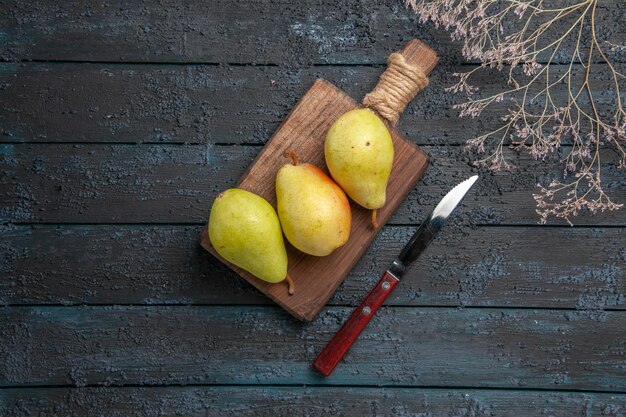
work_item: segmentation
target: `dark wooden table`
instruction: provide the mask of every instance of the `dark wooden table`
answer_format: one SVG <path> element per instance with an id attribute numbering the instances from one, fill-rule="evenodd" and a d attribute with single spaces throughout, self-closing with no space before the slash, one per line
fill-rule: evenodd
<path id="1" fill-rule="evenodd" d="M 497 121 L 496 112 L 477 119 L 458 119 L 451 107 L 455 99 L 443 90 L 463 61 L 446 33 L 422 24 L 398 1 L 160 1 L 0 1 L 0 353 L 0 415 L 222 415 L 616 416 L 626 415 L 626 210 L 576 218 L 576 228 L 557 222 L 538 227 L 532 195 L 536 185 L 560 174 L 560 164 L 537 164 L 525 155 L 516 156 L 518 170 L 484 177 L 329 379 L 315 374 L 309 365 L 437 201 L 454 184 L 476 172 L 463 152 L 462 142 Z M 296 101 L 317 77 L 328 79 L 358 99 L 373 87 L 388 55 L 414 36 L 429 43 L 443 56 L 428 88 L 408 109 L 399 128 L 432 157 L 426 174 L 319 316 L 309 325 L 295 320 L 198 247 L 198 239 L 215 194 L 235 183 Z M 608 180 L 615 200 L 626 204 L 626 179 L 613 169 Z M 501 88 L 501 79 L 486 76 L 483 88 Z"/>

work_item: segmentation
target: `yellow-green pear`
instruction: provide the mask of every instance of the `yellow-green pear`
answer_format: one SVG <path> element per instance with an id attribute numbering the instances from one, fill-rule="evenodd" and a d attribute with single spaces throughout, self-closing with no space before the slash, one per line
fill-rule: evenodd
<path id="1" fill-rule="evenodd" d="M 390 133 L 383 121 L 370 109 L 365 108 L 348 111 L 336 120 L 327 133 L 324 148 L 326 164 L 333 178 L 354 201 L 363 207 L 374 210 L 372 214 L 372 222 L 376 227 L 376 210 L 384 205 L 386 200 L 386 190 L 394 158 L 394 148 Z"/>
<path id="2" fill-rule="evenodd" d="M 279 169 L 276 179 L 277 211 L 286 238 L 293 246 L 305 253 L 317 256 L 326 256 L 347 242 L 349 237 L 352 217 L 349 202 L 345 194 L 335 182 L 316 166 L 308 163 L 299 163 L 297 156 L 292 152 L 287 152 L 292 159 L 292 163 L 285 165 Z"/>
<path id="3" fill-rule="evenodd" d="M 225 191 L 218 195 L 211 209 L 208 225 L 208 232 L 211 243 L 220 256 L 229 262 L 247 271 L 262 280 L 272 283 L 277 283 L 287 279 L 289 284 L 289 293 L 293 294 L 293 284 L 287 274 L 287 267 L 288 259 L 279 220 L 273 207 L 264 198 L 246 190 L 233 188 Z"/>

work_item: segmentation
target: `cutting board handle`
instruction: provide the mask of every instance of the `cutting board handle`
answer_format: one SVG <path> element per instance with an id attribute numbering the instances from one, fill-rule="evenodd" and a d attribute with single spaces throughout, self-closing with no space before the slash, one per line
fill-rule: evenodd
<path id="1" fill-rule="evenodd" d="M 427 45 L 421 41 L 414 39 L 406 44 L 402 51 L 391 54 L 387 61 L 388 69 L 381 75 L 377 85 L 372 92 L 368 93 L 363 100 L 364 105 L 374 110 L 393 125 L 396 125 L 407 104 L 421 91 L 428 85 L 428 77 L 439 61 L 437 54 Z"/>

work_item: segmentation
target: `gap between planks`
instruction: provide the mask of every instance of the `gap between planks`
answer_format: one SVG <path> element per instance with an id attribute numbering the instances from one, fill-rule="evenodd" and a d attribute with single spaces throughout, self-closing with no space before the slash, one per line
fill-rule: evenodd
<path id="1" fill-rule="evenodd" d="M 379 385 L 365 384 L 250 384 L 243 383 L 239 384 L 203 383 L 201 384 L 131 384 L 117 385 L 87 384 L 79 386 L 67 384 L 33 385 L 0 386 L 0 391 L 37 390 L 73 388 L 71 389 L 92 388 L 123 389 L 140 388 L 150 389 L 165 388 L 235 388 L 253 389 L 258 388 L 305 388 L 326 389 L 330 390 L 340 388 L 372 388 L 388 390 L 407 390 L 457 391 L 470 390 L 474 391 L 533 392 L 565 394 L 569 393 L 582 394 L 586 393 L 593 394 L 626 395 L 626 391 L 618 391 L 578 389 L 520 388 L 494 387 L 456 386 L 434 385 L 389 385 L 383 384 Z"/>
<path id="2" fill-rule="evenodd" d="M 79 65 L 83 64 L 120 65 L 172 66 L 208 66 L 255 67 L 278 67 L 293 68 L 289 65 L 271 62 L 264 63 L 246 62 L 225 62 L 203 61 L 142 61 L 132 60 L 124 61 L 102 60 L 68 60 L 46 59 L 15 59 L 17 60 L 0 59 L 0 65 L 5 64 L 25 64 L 34 63 L 57 64 L 75 64 Z M 314 67 L 385 67 L 387 63 L 347 63 L 314 63 L 298 66 L 299 68 Z M 569 67 L 571 63 L 561 62 L 549 62 L 541 60 L 536 62 L 544 66 L 559 67 L 557 66 Z M 458 65 L 466 67 L 480 67 L 481 63 L 461 61 Z M 607 65 L 607 60 L 599 60 L 592 63 L 594 65 Z"/>
<path id="3" fill-rule="evenodd" d="M 245 303 L 247 304 L 221 303 L 178 303 L 147 303 L 143 304 L 131 303 L 64 303 L 38 304 L 22 303 L 0 305 L 0 309 L 41 308 L 51 309 L 58 308 L 105 307 L 130 307 L 134 308 L 179 307 L 185 307 L 210 308 L 214 307 L 225 308 L 280 308 L 275 304 Z M 626 308 L 606 307 L 599 309 L 580 309 L 568 307 L 544 307 L 522 306 L 500 306 L 496 305 L 482 306 L 478 305 L 456 306 L 450 305 L 428 304 L 418 305 L 400 304 L 386 305 L 384 303 L 380 310 L 389 309 L 436 309 L 443 310 L 447 309 L 460 310 L 511 310 L 544 311 L 584 312 L 588 311 L 619 312 L 626 311 Z M 354 308 L 357 304 L 342 304 L 328 304 L 324 307 L 343 308 Z"/>
<path id="4" fill-rule="evenodd" d="M 191 222 L 187 223 L 177 222 L 129 222 L 131 223 L 115 222 L 38 222 L 28 221 L 30 222 L 10 221 L 4 223 L 8 225 L 19 226 L 54 227 L 74 227 L 97 226 L 111 226 L 130 227 L 135 226 L 142 227 L 153 226 L 160 227 L 174 226 L 179 227 L 204 226 L 207 222 Z M 551 228 L 560 229 L 625 229 L 626 225 L 614 224 L 576 224 L 572 225 L 564 224 L 557 224 L 543 225 L 538 223 L 500 224 L 476 223 L 471 226 L 478 228 L 530 228 L 547 229 Z M 412 227 L 418 228 L 422 223 L 387 223 L 384 227 L 397 228 Z"/>

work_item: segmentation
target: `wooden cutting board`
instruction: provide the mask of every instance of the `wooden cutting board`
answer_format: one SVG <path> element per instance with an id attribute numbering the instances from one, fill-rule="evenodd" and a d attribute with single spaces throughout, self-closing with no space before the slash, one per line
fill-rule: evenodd
<path id="1" fill-rule="evenodd" d="M 270 284 L 229 263 L 219 256 L 212 246 L 205 228 L 201 238 L 202 246 L 299 320 L 310 321 L 316 316 L 366 250 L 381 228 L 389 219 L 425 171 L 428 159 L 426 154 L 395 129 L 388 124 L 394 145 L 395 157 L 387 189 L 387 202 L 378 212 L 378 226 L 375 230 L 371 225 L 371 211 L 362 208 L 351 201 L 352 217 L 351 235 L 347 243 L 326 257 L 317 257 L 304 254 L 296 249 L 285 239 L 288 255 L 288 272 L 294 281 L 296 290 L 294 295 L 288 295 L 286 283 Z M 284 153 L 290 149 L 297 154 L 301 162 L 308 162 L 316 165 L 329 174 L 325 164 L 323 147 L 326 133 L 335 120 L 348 111 L 362 106 L 329 82 L 318 78 L 296 105 L 235 186 L 253 192 L 265 198 L 276 208 L 275 180 L 278 169 L 291 160 Z M 413 39 L 401 52 L 409 63 L 420 66 L 427 76 L 437 64 L 438 58 L 431 49 L 419 41 Z M 375 275 L 384 271 L 371 271 Z"/>

